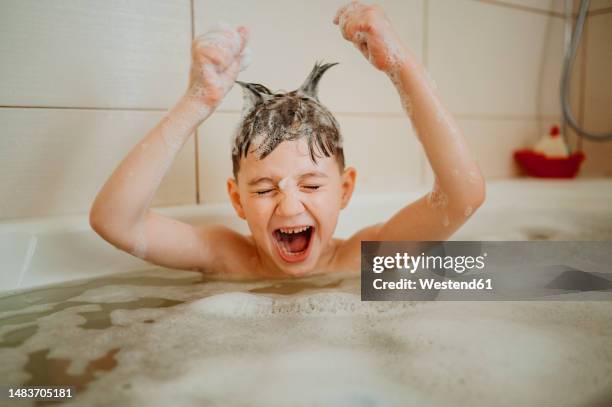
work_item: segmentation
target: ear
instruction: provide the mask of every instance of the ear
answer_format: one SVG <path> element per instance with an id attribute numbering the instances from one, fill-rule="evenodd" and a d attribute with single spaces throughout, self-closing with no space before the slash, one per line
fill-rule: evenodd
<path id="1" fill-rule="evenodd" d="M 246 219 L 243 207 L 240 200 L 240 195 L 238 185 L 236 181 L 231 177 L 227 179 L 227 190 L 231 203 L 234 208 L 237 215 L 242 219 Z"/>
<path id="2" fill-rule="evenodd" d="M 354 167 L 347 167 L 344 171 L 342 175 L 342 186 L 341 209 L 344 209 L 348 204 L 355 188 L 357 171 Z"/>
<path id="3" fill-rule="evenodd" d="M 304 95 L 311 97 L 318 101 L 318 84 L 323 74 L 331 67 L 338 64 L 336 63 L 331 63 L 321 64 L 317 62 L 313 68 L 309 75 L 301 86 L 298 90 L 298 93 Z"/>
<path id="4" fill-rule="evenodd" d="M 242 87 L 243 91 L 243 99 L 242 116 L 244 117 L 248 111 L 249 111 L 259 103 L 272 97 L 272 93 L 269 89 L 264 86 L 260 84 L 252 83 L 247 83 L 239 81 L 234 81 Z"/>

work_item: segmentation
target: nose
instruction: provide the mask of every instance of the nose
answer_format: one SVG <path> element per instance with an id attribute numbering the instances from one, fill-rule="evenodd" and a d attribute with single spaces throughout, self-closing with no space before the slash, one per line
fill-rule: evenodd
<path id="1" fill-rule="evenodd" d="M 304 206 L 295 190 L 292 188 L 288 190 L 281 192 L 280 196 L 280 200 L 277 207 L 277 215 L 286 217 L 290 217 L 301 214 L 305 210 Z"/>

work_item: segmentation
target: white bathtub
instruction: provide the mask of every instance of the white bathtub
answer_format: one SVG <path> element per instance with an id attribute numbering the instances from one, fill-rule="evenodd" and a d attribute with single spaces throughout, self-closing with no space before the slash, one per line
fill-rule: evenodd
<path id="1" fill-rule="evenodd" d="M 601 179 L 561 181 L 542 181 L 529 179 L 488 182 L 486 202 L 476 214 L 453 236 L 452 240 L 612 240 L 612 179 Z M 87 214 L 52 218 L 17 220 L 0 223 L 0 254 L 3 269 L 0 273 L 0 291 L 7 291 L 152 267 L 143 261 L 116 249 L 104 241 L 90 229 Z M 386 219 L 403 206 L 427 192 L 423 190 L 406 195 L 355 196 L 347 208 L 342 212 L 337 229 L 337 237 L 347 237 L 360 228 Z M 248 232 L 245 222 L 236 217 L 229 204 L 195 205 L 155 209 L 162 213 L 189 222 L 201 224 L 222 223 L 243 232 Z"/>
<path id="2" fill-rule="evenodd" d="M 79 281 L 0 297 L 0 383 L 16 386 L 75 385 L 77 396 L 68 406 L 115 405 L 329 406 L 561 406 L 612 405 L 612 303 L 608 301 L 537 301 L 463 302 L 441 301 L 369 302 L 360 300 L 360 278 L 329 275 L 290 281 L 261 281 L 242 283 L 204 280 L 199 273 L 154 268 L 109 246 L 89 230 L 85 216 L 4 224 L 1 229 L 3 257 L 22 275 L 21 287 L 122 272 L 90 281 Z M 609 239 L 612 222 L 610 181 L 552 182 L 491 182 L 487 203 L 454 238 L 461 239 Z M 363 225 L 383 219 L 414 197 L 357 198 L 343 215 L 338 234 L 346 236 Z M 163 209 L 166 214 L 194 222 L 222 221 L 242 229 L 227 206 Z"/>

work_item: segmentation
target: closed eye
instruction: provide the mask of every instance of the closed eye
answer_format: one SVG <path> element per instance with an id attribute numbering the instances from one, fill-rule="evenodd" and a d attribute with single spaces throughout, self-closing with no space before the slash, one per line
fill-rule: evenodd
<path id="1" fill-rule="evenodd" d="M 270 189 L 266 190 L 256 191 L 254 192 L 258 195 L 266 195 L 268 193 L 273 191 L 273 189 Z"/>
<path id="2" fill-rule="evenodd" d="M 318 185 L 304 185 L 303 187 L 307 189 L 314 190 L 316 190 L 320 188 L 322 186 Z"/>

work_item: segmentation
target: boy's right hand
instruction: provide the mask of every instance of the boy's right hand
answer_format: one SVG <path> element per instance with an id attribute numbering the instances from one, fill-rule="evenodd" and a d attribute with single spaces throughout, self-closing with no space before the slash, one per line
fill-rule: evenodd
<path id="1" fill-rule="evenodd" d="M 225 26 L 221 26 L 195 38 L 192 44 L 192 57 L 188 95 L 194 98 L 206 108 L 214 109 L 221 102 L 236 80 L 238 73 L 248 65 L 250 54 L 247 44 L 249 35 L 246 27 L 241 26 L 236 29 Z"/>

